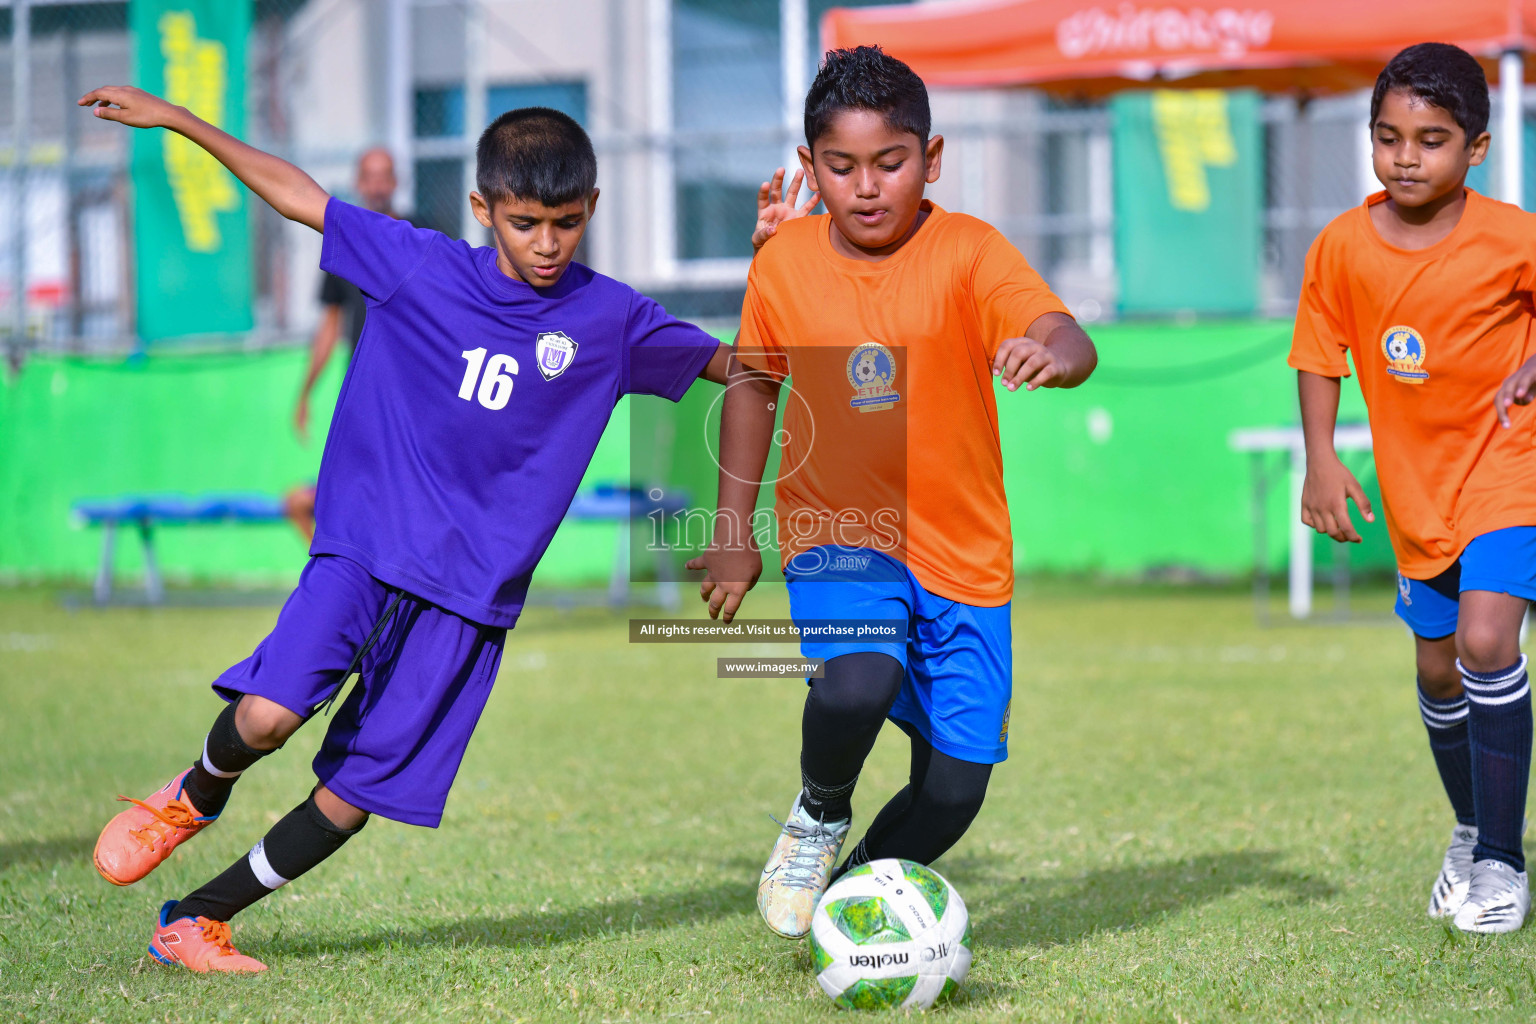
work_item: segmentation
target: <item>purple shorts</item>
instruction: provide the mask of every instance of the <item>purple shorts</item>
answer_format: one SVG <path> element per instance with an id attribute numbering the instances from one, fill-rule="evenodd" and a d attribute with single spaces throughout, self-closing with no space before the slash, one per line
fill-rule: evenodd
<path id="1" fill-rule="evenodd" d="M 440 822 L 446 798 L 498 671 L 507 630 L 475 624 L 407 593 L 403 595 L 358 668 L 362 679 L 336 707 L 313 769 L 320 781 L 342 799 L 366 811 L 411 824 L 436 827 Z M 281 609 L 275 627 L 250 656 L 223 673 L 212 685 L 219 695 L 230 702 L 245 693 L 260 696 L 308 719 L 344 680 L 342 676 L 379 621 L 395 593 L 345 556 L 316 556 L 305 566 L 298 586 Z"/>

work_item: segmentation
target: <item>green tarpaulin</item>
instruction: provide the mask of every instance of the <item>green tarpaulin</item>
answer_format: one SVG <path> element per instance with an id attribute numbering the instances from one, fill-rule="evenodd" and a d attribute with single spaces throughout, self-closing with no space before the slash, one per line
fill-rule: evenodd
<path id="1" fill-rule="evenodd" d="M 1248 314 L 1257 307 L 1263 200 L 1263 153 L 1258 94 L 1250 92 L 1161 90 L 1118 94 L 1111 102 L 1114 138 L 1115 218 L 1120 310 L 1128 314 L 1182 312 Z"/>

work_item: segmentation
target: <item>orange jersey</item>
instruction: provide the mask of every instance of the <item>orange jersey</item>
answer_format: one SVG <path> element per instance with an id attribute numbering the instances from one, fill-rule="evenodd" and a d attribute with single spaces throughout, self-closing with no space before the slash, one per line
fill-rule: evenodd
<path id="1" fill-rule="evenodd" d="M 737 348 L 746 363 L 787 373 L 780 473 L 776 488 L 779 540 L 784 560 L 823 543 L 876 548 L 906 564 L 924 588 L 942 597 L 973 605 L 998 606 L 1012 599 L 1013 577 L 1011 529 L 1004 489 L 992 360 L 1002 340 L 1021 336 L 1040 315 L 1067 310 L 1020 254 L 997 230 L 974 218 L 945 211 L 925 201 L 930 214 L 908 243 L 879 263 L 850 259 L 833 249 L 826 215 L 787 221 L 752 262 Z"/>
<path id="2" fill-rule="evenodd" d="M 1503 381 L 1532 355 L 1532 291 L 1536 286 L 1536 216 L 1470 191 L 1461 220 L 1446 238 L 1423 250 L 1404 250 L 1387 244 L 1372 225 L 1368 208 L 1387 199 L 1383 191 L 1329 223 L 1309 250 L 1289 364 L 1296 369 L 1334 378 L 1350 374 L 1344 353 L 1350 353 L 1369 412 L 1375 459 L 1389 531 L 1402 575 L 1426 580 L 1449 568 L 1472 539 L 1493 530 L 1536 523 L 1536 409 L 1511 409 L 1512 429 L 1498 424 L 1493 398 Z"/>

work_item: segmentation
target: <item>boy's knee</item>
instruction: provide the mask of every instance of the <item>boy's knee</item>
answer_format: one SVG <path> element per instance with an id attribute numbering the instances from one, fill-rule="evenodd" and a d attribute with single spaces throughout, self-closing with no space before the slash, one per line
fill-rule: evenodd
<path id="1" fill-rule="evenodd" d="M 914 801 L 912 819 L 921 821 L 926 838 L 939 851 L 947 850 L 963 837 L 979 814 L 985 797 L 985 788 L 960 788 L 946 787 L 941 789 L 926 788 Z"/>
<path id="2" fill-rule="evenodd" d="M 369 813 L 351 804 L 339 797 L 321 783 L 315 790 L 312 798 L 315 806 L 328 822 L 340 830 L 350 832 L 360 829 L 369 820 Z"/>
<path id="3" fill-rule="evenodd" d="M 1475 622 L 1463 623 L 1457 635 L 1457 649 L 1462 665 L 1470 671 L 1481 673 L 1495 672 L 1507 668 L 1519 660 L 1520 654 L 1518 633 L 1508 635 L 1494 624 Z"/>
<path id="4" fill-rule="evenodd" d="M 953 828 L 963 832 L 978 814 L 985 799 L 985 787 L 959 790 L 954 789 L 924 794 L 925 801 L 940 820 L 947 822 Z"/>
<path id="5" fill-rule="evenodd" d="M 1419 687 L 1428 698 L 1437 701 L 1446 701 L 1455 699 L 1462 695 L 1463 689 L 1460 673 L 1452 671 L 1449 675 L 1426 673 L 1422 667 L 1418 675 Z"/>
<path id="6" fill-rule="evenodd" d="M 938 780 L 932 778 L 932 771 L 922 790 L 921 797 L 937 820 L 946 821 L 963 832 L 979 812 L 986 796 L 991 766 L 967 765 L 965 771 L 951 773 L 949 777 Z"/>
<path id="7" fill-rule="evenodd" d="M 883 722 L 900 688 L 904 677 L 904 671 L 899 661 L 887 655 L 868 652 L 861 652 L 828 660 L 825 677 L 812 683 L 810 698 L 825 710 L 852 723 Z"/>
<path id="8" fill-rule="evenodd" d="M 255 750 L 273 750 L 281 746 L 304 722 L 303 718 L 291 711 L 265 698 L 249 694 L 240 698 L 236 710 L 236 727 L 242 741 Z"/>
<path id="9" fill-rule="evenodd" d="M 1415 640 L 1416 670 L 1419 686 L 1423 693 L 1433 700 L 1443 701 L 1455 699 L 1461 695 L 1462 689 L 1460 672 L 1456 664 L 1457 654 L 1455 636 L 1450 636 L 1431 639 L 1416 635 Z"/>

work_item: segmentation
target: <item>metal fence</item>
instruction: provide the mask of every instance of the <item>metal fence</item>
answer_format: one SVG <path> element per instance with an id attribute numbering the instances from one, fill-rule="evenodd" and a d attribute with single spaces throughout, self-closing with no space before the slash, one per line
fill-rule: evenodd
<path id="1" fill-rule="evenodd" d="M 80 116 L 74 104 L 89 79 L 103 75 L 125 81 L 129 70 L 125 4 L 36 7 L 18 34 L 14 8 L 0 12 L 0 122 L 6 141 L 0 156 L 5 171 L 0 181 L 0 298 L 5 308 L 4 326 L 14 358 L 20 337 L 26 345 L 54 344 L 62 339 L 124 337 L 131 328 L 131 270 L 127 226 L 126 144 L 117 127 Z"/>
<path id="2" fill-rule="evenodd" d="M 582 60 L 539 44 L 497 0 L 260 0 L 250 41 L 246 103 L 251 141 L 292 158 L 333 191 L 349 196 L 353 160 L 367 144 L 394 141 L 404 186 L 400 205 L 421 223 L 482 242 L 485 238 L 466 216 L 475 127 L 510 106 L 537 104 L 563 108 L 590 126 L 599 152 L 605 206 L 582 256 L 601 270 L 677 299 L 683 314 L 728 313 L 744 285 L 756 184 L 791 154 L 798 139 L 790 93 L 805 87 L 778 72 L 782 51 L 803 45 L 810 65 L 814 34 L 785 24 L 786 0 L 606 0 L 609 69 L 600 83 Z M 88 87 L 130 76 L 126 2 L 12 2 L 0 10 L 0 331 L 13 365 L 34 350 L 70 353 L 123 352 L 136 346 L 128 130 L 85 116 L 74 103 Z M 1110 113 L 1104 106 L 1064 106 L 1030 91 L 934 91 L 935 126 L 948 140 L 945 177 L 934 191 L 939 202 L 995 223 L 1016 243 L 1084 320 L 1112 319 L 1116 306 Z M 1294 309 L 1305 250 L 1321 226 L 1360 199 L 1370 186 L 1363 96 L 1305 102 L 1275 97 L 1262 107 L 1266 160 L 1261 312 L 1284 317 Z M 258 346 L 299 340 L 317 317 L 318 240 L 253 202 L 257 328 L 229 344 Z M 327 87 L 327 74 L 345 83 L 343 39 L 362 52 L 381 47 L 381 11 L 402 6 L 409 19 L 408 51 L 389 53 L 388 74 L 404 77 L 410 104 L 406 136 L 389 139 L 378 105 L 390 102 L 387 89 Z M 334 141 L 326 135 L 327 104 L 357 105 L 358 132 Z M 815 0 L 799 12 L 813 20 L 832 0 Z M 500 73 L 488 53 L 514 62 L 518 73 Z"/>
<path id="3" fill-rule="evenodd" d="M 132 75 L 126 2 L 12 2 L 0 9 L 0 226 L 0 333 L 9 362 L 15 365 L 31 350 L 91 353 L 129 351 L 136 346 L 130 179 L 130 133 L 118 125 L 92 118 L 76 102 L 92 86 L 129 82 Z M 269 103 L 284 19 L 299 4 L 294 0 L 261 0 L 251 41 L 252 67 L 247 98 L 253 115 L 250 134 L 257 139 L 274 137 L 269 119 L 281 106 Z M 259 294 L 270 298 L 276 249 L 271 240 L 270 210 L 257 211 Z"/>

